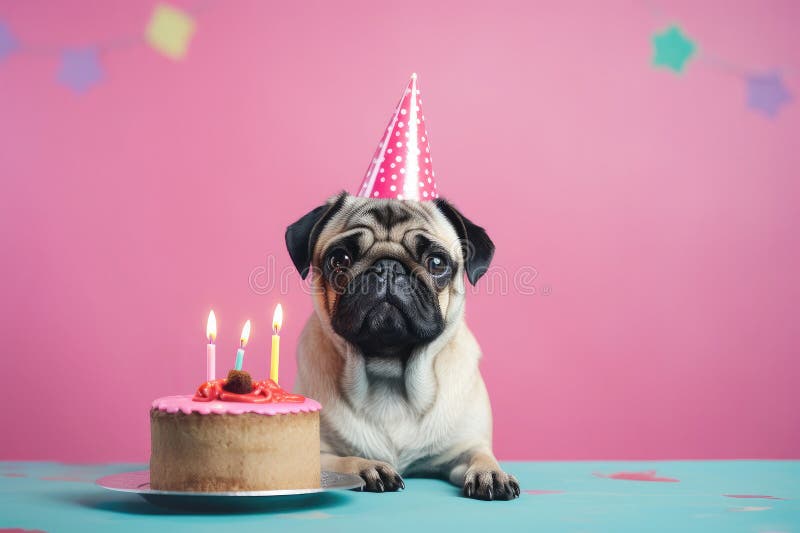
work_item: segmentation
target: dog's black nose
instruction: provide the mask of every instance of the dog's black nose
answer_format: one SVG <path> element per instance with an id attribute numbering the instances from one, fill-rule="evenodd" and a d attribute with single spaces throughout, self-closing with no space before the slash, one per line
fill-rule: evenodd
<path id="1" fill-rule="evenodd" d="M 381 277 L 385 279 L 388 279 L 398 275 L 408 275 L 408 268 L 401 262 L 395 259 L 389 258 L 383 258 L 375 262 L 370 268 L 370 270 L 376 273 Z"/>
<path id="2" fill-rule="evenodd" d="M 382 258 L 373 263 L 368 270 L 369 277 L 374 281 L 374 293 L 377 298 L 391 298 L 406 295 L 410 286 L 410 279 L 408 275 L 409 271 L 403 263 L 395 259 L 389 258 Z"/>

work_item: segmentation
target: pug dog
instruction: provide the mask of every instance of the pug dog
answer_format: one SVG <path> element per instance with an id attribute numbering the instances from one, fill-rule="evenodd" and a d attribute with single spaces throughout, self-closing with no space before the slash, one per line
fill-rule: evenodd
<path id="1" fill-rule="evenodd" d="M 464 319 L 466 277 L 474 285 L 489 267 L 495 247 L 483 228 L 471 222 L 446 200 L 421 201 L 365 198 L 341 193 L 288 226 L 285 237 L 290 257 L 303 278 L 309 275 L 315 309 L 301 333 L 297 352 L 298 368 L 295 391 L 321 401 L 321 460 L 323 469 L 359 475 L 365 482 L 365 490 L 377 492 L 395 491 L 405 487 L 402 476 L 428 476 L 445 478 L 462 489 L 465 496 L 485 500 L 509 500 L 520 496 L 519 481 L 502 470 L 492 452 L 492 418 L 488 394 L 479 370 L 480 348 Z"/>

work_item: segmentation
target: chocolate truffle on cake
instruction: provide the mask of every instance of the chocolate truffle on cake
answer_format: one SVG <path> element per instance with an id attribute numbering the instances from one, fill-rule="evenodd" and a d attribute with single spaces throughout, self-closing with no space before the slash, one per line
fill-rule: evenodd
<path id="1" fill-rule="evenodd" d="M 229 392 L 240 394 L 246 394 L 252 392 L 253 388 L 253 383 L 250 374 L 244 371 L 243 371 L 233 369 L 229 371 L 225 385 L 223 385 L 223 389 Z"/>

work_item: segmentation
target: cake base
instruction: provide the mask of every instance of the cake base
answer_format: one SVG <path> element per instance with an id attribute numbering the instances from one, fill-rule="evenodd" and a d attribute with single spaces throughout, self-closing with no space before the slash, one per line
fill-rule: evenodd
<path id="1" fill-rule="evenodd" d="M 155 408 L 150 411 L 151 433 L 150 487 L 154 490 L 165 490 L 207 492 L 297 489 L 319 488 L 321 474 L 319 428 L 319 411 L 267 415 L 250 412 L 238 414 L 206 414 L 163 411 Z"/>

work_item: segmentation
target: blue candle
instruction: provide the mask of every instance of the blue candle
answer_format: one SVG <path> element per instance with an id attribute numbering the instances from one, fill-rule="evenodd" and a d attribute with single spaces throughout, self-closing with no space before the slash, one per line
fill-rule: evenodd
<path id="1" fill-rule="evenodd" d="M 251 325 L 249 319 L 245 324 L 243 328 L 240 340 L 240 346 L 237 351 L 236 355 L 235 370 L 242 370 L 243 362 L 245 351 L 244 349 L 248 341 L 250 335 Z"/>

